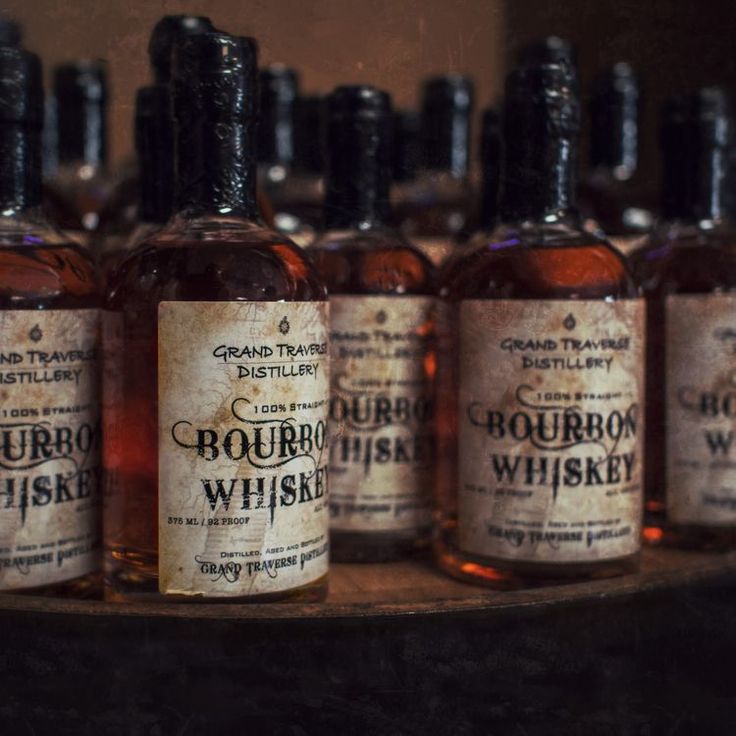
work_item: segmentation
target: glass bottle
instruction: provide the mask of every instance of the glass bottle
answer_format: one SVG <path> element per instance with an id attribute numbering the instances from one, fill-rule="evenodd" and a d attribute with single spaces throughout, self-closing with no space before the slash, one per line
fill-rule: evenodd
<path id="1" fill-rule="evenodd" d="M 430 262 L 390 226 L 391 106 L 388 94 L 367 86 L 338 87 L 328 98 L 325 228 L 309 251 L 330 293 L 331 372 L 330 521 L 332 560 L 374 562 L 400 558 L 426 543 L 430 524 L 433 444 L 432 434 L 434 361 L 434 274 Z"/>
<path id="2" fill-rule="evenodd" d="M 40 60 L 32 53 L 8 46 L 0 48 L 0 145 L 2 165 L 0 169 L 0 383 L 3 392 L 0 407 L 0 590 L 56 595 L 88 596 L 99 582 L 100 548 L 101 448 L 98 387 L 99 299 L 92 263 L 84 250 L 51 227 L 41 213 L 41 131 L 43 119 L 43 97 Z"/>
<path id="3" fill-rule="evenodd" d="M 207 601 L 317 600 L 326 594 L 328 547 L 326 426 L 329 400 L 327 364 L 327 298 L 323 284 L 299 247 L 259 224 L 256 191 L 257 54 L 255 41 L 214 32 L 190 36 L 174 49 L 172 86 L 177 180 L 174 214 L 165 228 L 137 248 L 112 275 L 105 300 L 105 499 L 106 597 L 111 600 L 160 599 L 188 602 Z"/>
<path id="4" fill-rule="evenodd" d="M 58 168 L 47 184 L 50 191 L 47 196 L 54 211 L 58 209 L 65 222 L 80 222 L 84 230 L 72 234 L 86 244 L 90 233 L 98 226 L 100 212 L 112 189 L 113 180 L 107 166 L 107 73 L 105 61 L 97 60 L 78 60 L 55 68 L 53 83 L 58 131 Z"/>
<path id="5" fill-rule="evenodd" d="M 654 223 L 654 215 L 642 182 L 637 175 L 638 155 L 639 103 L 639 86 L 635 73 L 629 64 L 621 62 L 598 75 L 593 84 L 590 108 L 591 130 L 590 170 L 580 190 L 581 211 L 586 229 L 592 230 L 601 229 L 617 249 L 626 256 L 643 244 Z"/>
<path id="6" fill-rule="evenodd" d="M 637 569 L 642 517 L 641 403 L 643 394 L 644 303 L 620 255 L 605 241 L 583 230 L 574 203 L 574 152 L 579 119 L 574 77 L 567 68 L 550 64 L 516 69 L 507 79 L 504 106 L 505 159 L 501 223 L 485 247 L 471 251 L 443 285 L 452 333 L 458 335 L 447 385 L 459 387 L 453 395 L 458 427 L 456 453 L 457 477 L 440 496 L 436 555 L 440 566 L 451 574 L 472 581 L 502 587 L 621 574 Z"/>
<path id="7" fill-rule="evenodd" d="M 421 117 L 422 163 L 416 181 L 404 188 L 400 198 L 396 202 L 396 215 L 402 231 L 435 265 L 440 265 L 453 249 L 455 240 L 463 230 L 472 207 L 472 188 L 468 179 L 469 159 L 470 124 L 473 108 L 473 83 L 468 77 L 453 74 L 430 79 L 424 84 Z"/>
<path id="8" fill-rule="evenodd" d="M 736 546 L 736 475 L 733 469 L 731 442 L 734 432 L 733 354 L 734 350 L 733 316 L 736 311 L 736 234 L 726 211 L 728 157 L 733 126 L 726 92 L 718 88 L 704 88 L 694 95 L 673 98 L 665 106 L 661 131 L 663 163 L 663 222 L 647 244 L 631 256 L 632 269 L 643 285 L 648 301 L 647 437 L 646 521 L 645 538 L 651 542 L 665 541 L 692 547 L 729 548 Z"/>
<path id="9" fill-rule="evenodd" d="M 393 115 L 392 136 L 392 178 L 393 182 L 392 199 L 395 211 L 411 192 L 412 183 L 416 181 L 421 159 L 420 118 L 418 113 L 411 110 L 395 110 Z"/>

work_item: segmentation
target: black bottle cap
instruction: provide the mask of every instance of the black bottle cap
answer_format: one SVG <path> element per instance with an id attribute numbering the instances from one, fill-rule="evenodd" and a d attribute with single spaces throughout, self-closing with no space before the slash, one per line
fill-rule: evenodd
<path id="1" fill-rule="evenodd" d="M 213 32 L 189 36 L 176 45 L 172 59 L 172 97 L 175 125 L 177 180 L 177 207 L 212 212 L 230 212 L 249 218 L 257 217 L 255 198 L 256 157 L 256 131 L 258 104 L 258 51 L 255 39 L 234 37 L 224 33 Z"/>
<path id="2" fill-rule="evenodd" d="M 483 181 L 481 199 L 480 226 L 486 228 L 491 227 L 496 220 L 498 205 L 498 194 L 500 186 L 501 160 L 502 155 L 501 134 L 501 118 L 496 108 L 486 108 L 483 113 L 481 126 L 480 155 Z"/>
<path id="3" fill-rule="evenodd" d="M 325 203 L 326 226 L 330 229 L 377 226 L 389 222 L 389 192 L 391 177 L 391 132 L 392 116 L 391 99 L 387 93 L 369 86 L 339 86 L 327 99 L 327 181 Z"/>
<path id="4" fill-rule="evenodd" d="M 139 219 L 146 222 L 164 222 L 170 215 L 173 202 L 173 122 L 171 118 L 170 94 L 167 85 L 153 85 L 139 89 L 136 98 L 135 121 L 135 145 L 140 167 L 140 184 Z"/>
<path id="5" fill-rule="evenodd" d="M 470 122 L 474 100 L 474 86 L 472 80 L 465 76 L 457 74 L 450 74 L 427 79 L 423 86 L 421 120 L 422 150 L 423 163 L 426 168 L 436 170 L 448 170 L 458 176 L 464 176 L 467 172 L 469 159 Z"/>
<path id="6" fill-rule="evenodd" d="M 572 70 L 564 66 L 556 64 L 543 64 L 535 66 L 526 66 L 515 69 L 507 77 L 505 89 L 505 132 L 508 139 L 520 140 L 522 126 L 530 126 L 547 136 L 568 137 L 575 136 L 579 131 L 579 105 L 574 74 Z M 526 139 L 526 144 L 533 146 L 538 142 L 533 139 Z M 514 134 L 518 117 L 519 133 Z"/>
<path id="7" fill-rule="evenodd" d="M 522 47 L 517 54 L 517 62 L 519 66 L 537 66 L 549 64 L 553 64 L 566 67 L 577 77 L 577 54 L 574 45 L 566 39 L 556 36 L 550 36 L 534 41 Z"/>
<path id="8" fill-rule="evenodd" d="M 259 75 L 260 97 L 260 115 L 258 133 L 258 160 L 267 163 L 290 165 L 294 157 L 294 108 L 298 93 L 298 75 L 295 70 L 283 65 L 271 65 L 261 69 Z"/>
<path id="9" fill-rule="evenodd" d="M 731 99 L 729 93 L 721 87 L 712 86 L 699 89 L 690 98 L 690 114 L 696 128 L 698 140 L 705 146 L 717 148 L 724 148 L 730 144 L 732 108 Z"/>
<path id="10" fill-rule="evenodd" d="M 57 66 L 54 73 L 54 94 L 60 106 L 68 102 L 72 104 L 85 101 L 97 101 L 103 103 L 107 100 L 107 78 L 106 63 L 101 60 L 78 60 Z"/>
<path id="11" fill-rule="evenodd" d="M 325 124 L 325 102 L 323 97 L 319 95 L 298 96 L 295 107 L 295 169 L 305 173 L 321 174 L 324 169 L 323 143 Z"/>
<path id="12" fill-rule="evenodd" d="M 210 32 L 215 30 L 209 18 L 200 16 L 182 15 L 168 15 L 161 18 L 154 27 L 150 37 L 148 51 L 156 82 L 160 84 L 166 84 L 170 80 L 173 49 L 182 38 L 192 35 Z"/>
<path id="13" fill-rule="evenodd" d="M 590 152 L 591 166 L 596 167 L 602 166 L 611 170 L 615 178 L 623 180 L 630 178 L 636 170 L 638 157 L 639 87 L 637 78 L 631 66 L 624 62 L 620 62 L 600 73 L 593 81 L 590 106 L 591 132 L 591 147 Z"/>
<path id="14" fill-rule="evenodd" d="M 10 19 L 0 19 L 0 46 L 17 46 L 21 44 L 22 40 L 22 28 L 20 24 Z"/>
<path id="15" fill-rule="evenodd" d="M 415 178 L 420 164 L 421 155 L 420 126 L 420 118 L 417 112 L 406 110 L 396 110 L 393 116 L 393 150 L 392 159 L 393 177 L 395 181 L 400 182 L 409 181 Z"/>
<path id="16" fill-rule="evenodd" d="M 579 108 L 575 75 L 569 67 L 555 64 L 519 67 L 508 75 L 505 88 L 503 136 L 505 155 L 502 210 L 505 219 L 535 218 L 574 209 L 574 169 L 577 134 L 579 130 Z"/>
<path id="17" fill-rule="evenodd" d="M 17 47 L 0 46 L 0 123 L 19 123 L 39 130 L 43 126 L 44 112 L 41 62 L 36 55 Z"/>

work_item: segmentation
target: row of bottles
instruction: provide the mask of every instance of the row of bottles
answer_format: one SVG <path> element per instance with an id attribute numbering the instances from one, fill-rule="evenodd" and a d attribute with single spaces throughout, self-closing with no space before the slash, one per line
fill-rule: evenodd
<path id="1" fill-rule="evenodd" d="M 725 96 L 715 89 L 673 100 L 665 111 L 662 138 L 666 173 L 662 224 L 626 257 L 605 238 L 602 225 L 621 222 L 620 238 L 639 238 L 650 225 L 620 206 L 615 217 L 578 215 L 575 180 L 580 115 L 577 78 L 568 47 L 555 41 L 528 48 L 507 79 L 502 113 L 487 110 L 482 120 L 483 183 L 476 212 L 457 203 L 469 199 L 467 140 L 473 90 L 464 76 L 445 77 L 427 84 L 419 145 L 435 157 L 424 174 L 409 146 L 396 147 L 416 134 L 417 120 L 394 112 L 388 94 L 369 86 L 342 86 L 299 113 L 312 123 L 280 136 L 280 112 L 298 100 L 295 76 L 285 68 L 258 69 L 256 43 L 215 30 L 206 18 L 167 16 L 154 29 L 150 49 L 155 82 L 139 91 L 136 107 L 139 206 L 126 227 L 112 216 L 93 239 L 98 271 L 88 250 L 46 224 L 41 213 L 41 130 L 44 113 L 39 60 L 16 45 L 0 46 L 0 140 L 7 163 L 0 176 L 3 322 L 0 381 L 4 387 L 0 521 L 0 588 L 81 595 L 93 592 L 103 546 L 106 597 L 110 600 L 317 600 L 326 595 L 328 561 L 383 562 L 433 548 L 438 565 L 452 575 L 501 587 L 629 573 L 637 569 L 642 540 L 727 546 L 732 543 L 728 453 L 731 440 L 731 247 L 724 213 L 730 122 Z M 635 165 L 630 142 L 595 144 L 603 152 L 591 188 L 629 181 Z M 621 66 L 600 83 L 602 105 L 618 122 L 631 120 L 631 74 Z M 320 119 L 325 127 L 325 158 L 298 163 L 299 135 L 313 136 Z M 270 125 L 258 125 L 258 109 L 274 113 Z M 392 173 L 404 179 L 391 197 Z M 280 230 L 261 224 L 266 212 Z"/>

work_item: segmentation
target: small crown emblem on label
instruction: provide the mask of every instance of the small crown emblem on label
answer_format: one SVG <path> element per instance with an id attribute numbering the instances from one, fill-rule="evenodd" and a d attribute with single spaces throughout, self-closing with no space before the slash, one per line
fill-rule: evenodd
<path id="1" fill-rule="evenodd" d="M 572 314 L 569 314 L 563 322 L 564 327 L 568 330 L 573 330 L 576 326 L 576 321 Z"/>
<path id="2" fill-rule="evenodd" d="M 285 335 L 290 331 L 290 324 L 287 317 L 285 315 L 280 322 L 278 326 L 280 332 Z"/>
<path id="3" fill-rule="evenodd" d="M 33 342 L 37 342 L 41 340 L 43 336 L 43 332 L 37 323 L 29 332 L 29 337 Z"/>
<path id="4" fill-rule="evenodd" d="M 379 324 L 383 324 L 387 321 L 388 317 L 385 311 L 381 309 L 376 315 L 376 322 Z"/>

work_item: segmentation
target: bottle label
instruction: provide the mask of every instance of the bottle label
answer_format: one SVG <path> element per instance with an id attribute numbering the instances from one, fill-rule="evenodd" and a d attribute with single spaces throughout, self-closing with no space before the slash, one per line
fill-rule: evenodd
<path id="1" fill-rule="evenodd" d="M 99 506 L 101 477 L 98 391 L 99 311 L 91 309 L 81 310 L 0 310 L 0 431 L 0 589 L 7 590 L 47 586 L 82 576 L 100 568 Z"/>
<path id="2" fill-rule="evenodd" d="M 666 329 L 666 450 L 667 464 L 666 493 L 668 518 L 675 523 L 736 526 L 736 295 L 674 295 L 666 297 Z"/>
<path id="3" fill-rule="evenodd" d="M 433 298 L 420 296 L 393 297 L 383 296 L 332 296 L 331 301 L 331 359 L 332 390 L 331 403 L 330 494 L 331 528 L 335 530 L 377 532 L 418 530 L 429 525 L 431 494 L 433 447 L 433 385 L 430 373 L 434 360 Z"/>
<path id="4" fill-rule="evenodd" d="M 410 236 L 411 243 L 419 250 L 436 266 L 441 266 L 453 251 L 456 245 L 451 236 Z"/>
<path id="5" fill-rule="evenodd" d="M 159 477 L 159 588 L 161 593 L 221 597 L 255 596 L 289 590 L 314 582 L 327 573 L 328 549 L 327 466 L 327 423 L 329 392 L 327 331 L 328 305 L 324 302 L 243 302 L 160 302 L 158 315 Z"/>
<path id="6" fill-rule="evenodd" d="M 519 561 L 549 563 L 593 562 L 632 555 L 639 549 L 642 514 L 642 478 L 644 313 L 643 299 L 615 301 L 582 301 L 468 300 L 460 306 L 459 468 L 459 547 L 468 554 Z"/>

